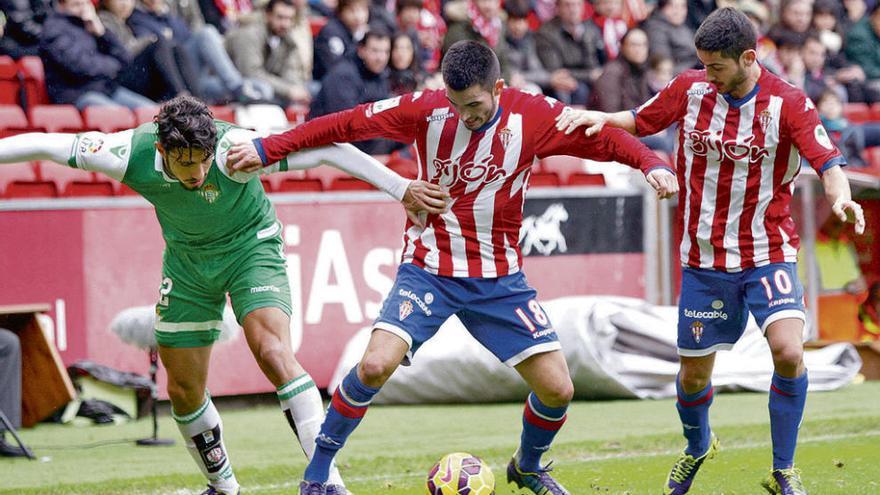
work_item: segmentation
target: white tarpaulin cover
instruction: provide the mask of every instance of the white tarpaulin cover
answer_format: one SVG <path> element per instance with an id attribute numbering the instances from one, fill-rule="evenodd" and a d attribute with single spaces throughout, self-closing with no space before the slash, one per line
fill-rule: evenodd
<path id="1" fill-rule="evenodd" d="M 631 398 L 661 398 L 675 396 L 674 382 L 678 369 L 676 342 L 677 308 L 657 306 L 632 298 L 576 296 L 548 301 L 542 304 L 559 336 L 575 386 L 575 397 L 580 399 Z M 454 316 L 416 354 L 412 366 L 399 368 L 377 396 L 376 403 L 441 403 L 519 401 L 527 394 L 527 387 L 516 372 L 501 363 L 470 336 Z M 752 318 L 745 334 L 731 351 L 722 351 L 717 354 L 713 383 L 718 390 L 768 391 L 772 372 L 772 360 L 768 345 Z M 805 353 L 805 362 L 810 374 L 810 390 L 832 390 L 850 383 L 861 367 L 861 361 L 853 345 L 842 343 Z M 330 389 L 334 390 L 339 382 L 360 359 L 368 342 L 370 328 L 364 328 L 348 343 L 331 381 Z"/>

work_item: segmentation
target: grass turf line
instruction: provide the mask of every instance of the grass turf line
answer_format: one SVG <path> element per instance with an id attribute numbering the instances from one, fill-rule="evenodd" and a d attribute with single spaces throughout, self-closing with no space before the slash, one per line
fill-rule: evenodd
<path id="1" fill-rule="evenodd" d="M 490 462 L 498 479 L 498 495 L 513 493 L 503 480 L 506 463 L 518 440 L 522 405 L 515 404 L 479 406 L 373 407 L 341 455 L 341 467 L 351 489 L 358 495 L 422 495 L 424 477 L 433 462 L 447 451 L 468 450 Z M 0 460 L 0 494 L 83 495 L 114 494 L 195 494 L 203 483 L 170 418 L 161 418 L 160 434 L 179 443 L 171 448 L 145 448 L 126 443 L 86 449 L 70 449 L 74 445 L 147 436 L 149 421 L 113 427 L 78 427 L 45 425 L 22 433 L 38 456 L 51 456 L 51 462 L 36 463 L 24 460 Z M 556 460 L 558 477 L 573 493 L 636 494 L 658 493 L 683 441 L 673 401 L 665 401 L 578 402 L 571 407 L 570 418 L 549 456 Z M 868 383 L 829 393 L 810 394 L 797 460 L 811 494 L 879 494 L 877 459 L 880 454 L 880 383 Z M 718 394 L 712 413 L 713 426 L 722 441 L 722 454 L 704 467 L 692 494 L 760 494 L 759 483 L 770 465 L 769 431 L 766 394 Z M 229 452 L 245 493 L 292 494 L 305 463 L 280 412 L 270 406 L 250 410 L 222 411 Z M 64 449 L 46 449 L 53 445 Z"/>

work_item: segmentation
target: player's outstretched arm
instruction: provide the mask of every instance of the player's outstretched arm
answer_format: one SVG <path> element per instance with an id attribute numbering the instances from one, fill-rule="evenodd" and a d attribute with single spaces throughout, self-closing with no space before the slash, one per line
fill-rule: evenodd
<path id="1" fill-rule="evenodd" d="M 76 135 L 72 134 L 50 133 L 27 133 L 0 139 L 0 163 L 12 163 L 36 160 L 49 160 L 61 164 L 66 164 L 71 156 L 76 139 Z"/>
<path id="2" fill-rule="evenodd" d="M 440 186 L 422 181 L 405 179 L 370 156 L 351 145 L 338 143 L 334 145 L 297 152 L 288 156 L 288 169 L 305 169 L 321 164 L 332 166 L 369 183 L 388 194 L 403 204 L 409 217 L 419 226 L 424 226 L 419 213 L 440 214 L 445 211 L 449 197 L 448 192 Z"/>
<path id="3" fill-rule="evenodd" d="M 128 165 L 128 159 L 131 143 L 132 130 L 108 134 L 93 131 L 77 134 L 53 133 L 31 133 L 18 135 L 0 140 L 0 162 L 18 162 L 36 160 L 47 160 L 71 167 L 89 171 L 99 172 L 117 181 L 122 181 Z"/>
<path id="4" fill-rule="evenodd" d="M 636 134 L 636 125 L 634 115 L 629 111 L 610 113 L 588 110 L 581 110 L 568 107 L 556 117 L 556 126 L 559 131 L 569 134 L 579 127 L 583 126 L 587 127 L 584 132 L 586 136 L 594 136 L 606 126 L 620 128 L 632 134 Z"/>
<path id="5" fill-rule="evenodd" d="M 847 178 L 840 166 L 834 166 L 826 170 L 822 175 L 822 180 L 827 200 L 832 204 L 832 213 L 840 220 L 846 222 L 853 223 L 856 234 L 863 234 L 865 227 L 865 223 L 863 211 L 860 205 L 852 200 L 850 186 Z"/>

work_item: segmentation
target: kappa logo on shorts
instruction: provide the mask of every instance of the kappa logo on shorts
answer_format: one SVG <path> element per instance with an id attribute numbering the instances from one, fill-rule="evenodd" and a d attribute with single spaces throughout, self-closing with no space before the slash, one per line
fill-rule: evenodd
<path id="1" fill-rule="evenodd" d="M 691 324 L 691 331 L 694 339 L 696 343 L 700 343 L 704 330 L 704 325 L 701 321 L 696 321 Z"/>
<path id="2" fill-rule="evenodd" d="M 400 303 L 399 308 L 399 320 L 404 321 L 413 311 L 413 306 L 412 302 L 408 300 L 405 300 Z"/>

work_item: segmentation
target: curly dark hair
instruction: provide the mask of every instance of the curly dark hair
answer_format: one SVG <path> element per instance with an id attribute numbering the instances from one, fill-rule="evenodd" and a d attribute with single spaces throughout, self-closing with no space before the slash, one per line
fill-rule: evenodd
<path id="1" fill-rule="evenodd" d="M 740 11 L 733 8 L 726 7 L 715 10 L 701 24 L 694 37 L 694 42 L 697 49 L 708 52 L 720 52 L 723 57 L 730 58 L 737 60 L 745 51 L 756 48 L 757 39 L 754 28 L 747 16 Z"/>
<path id="2" fill-rule="evenodd" d="M 500 66 L 498 58 L 489 47 L 479 42 L 468 40 L 463 40 L 455 43 L 449 48 L 442 60 L 441 69 L 443 80 L 448 87 L 455 91 L 462 91 L 478 83 L 484 89 L 491 89 L 500 77 Z"/>
<path id="3" fill-rule="evenodd" d="M 202 149 L 207 154 L 213 154 L 217 143 L 217 131 L 211 111 L 205 103 L 191 96 L 178 96 L 163 104 L 154 120 L 158 127 L 158 134 L 159 142 L 166 151 L 177 149 Z"/>

